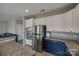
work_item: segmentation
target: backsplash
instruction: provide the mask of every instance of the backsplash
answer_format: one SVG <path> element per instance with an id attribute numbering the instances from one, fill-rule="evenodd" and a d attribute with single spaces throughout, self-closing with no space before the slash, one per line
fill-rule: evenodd
<path id="1" fill-rule="evenodd" d="M 62 38 L 62 36 L 65 40 L 65 38 L 68 39 L 68 38 L 71 39 L 79 39 L 79 33 L 69 32 L 64 32 L 52 31 L 48 31 L 51 33 L 51 37 L 58 37 Z"/>

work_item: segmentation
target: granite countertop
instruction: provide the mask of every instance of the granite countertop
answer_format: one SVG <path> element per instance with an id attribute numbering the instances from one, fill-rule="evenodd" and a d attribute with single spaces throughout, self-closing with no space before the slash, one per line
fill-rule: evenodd
<path id="1" fill-rule="evenodd" d="M 34 54 L 34 52 L 31 47 L 30 47 L 26 45 L 24 46 L 20 44 L 15 42 L 16 41 L 8 41 L 10 42 L 6 42 L 0 43 L 0 56 L 33 56 Z M 35 52 L 35 56 L 53 56 L 53 55 L 48 53 L 44 51 L 42 52 L 43 53 Z"/>
<path id="2" fill-rule="evenodd" d="M 57 31 L 49 31 L 51 35 L 50 34 L 51 38 L 63 39 L 67 39 L 78 40 L 79 38 L 79 33 L 69 32 Z"/>
<path id="3" fill-rule="evenodd" d="M 50 38 L 62 39 L 66 39 L 77 40 L 79 39 L 78 37 L 75 37 L 71 36 L 73 37 L 67 36 L 56 36 L 54 35 Z"/>

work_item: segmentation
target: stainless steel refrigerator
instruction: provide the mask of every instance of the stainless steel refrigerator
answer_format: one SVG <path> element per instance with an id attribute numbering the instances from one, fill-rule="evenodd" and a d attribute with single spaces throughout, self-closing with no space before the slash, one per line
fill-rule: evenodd
<path id="1" fill-rule="evenodd" d="M 33 29 L 33 37 L 32 46 L 33 50 L 40 52 L 42 52 L 44 47 L 44 43 L 46 35 L 46 26 L 44 25 L 37 25 L 39 26 L 34 26 Z"/>

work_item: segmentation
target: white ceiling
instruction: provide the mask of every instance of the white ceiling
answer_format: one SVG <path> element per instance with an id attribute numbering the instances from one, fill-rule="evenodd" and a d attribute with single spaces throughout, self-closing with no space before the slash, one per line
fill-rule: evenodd
<path id="1" fill-rule="evenodd" d="M 12 18 L 12 20 L 18 18 L 20 18 L 24 15 L 28 16 L 29 15 L 41 14 L 43 12 L 40 12 L 41 9 L 45 9 L 45 12 L 53 10 L 64 7 L 70 5 L 70 3 L 0 3 L 0 20 L 3 21 L 11 20 Z M 29 9 L 30 12 L 26 13 L 25 12 L 26 9 Z"/>

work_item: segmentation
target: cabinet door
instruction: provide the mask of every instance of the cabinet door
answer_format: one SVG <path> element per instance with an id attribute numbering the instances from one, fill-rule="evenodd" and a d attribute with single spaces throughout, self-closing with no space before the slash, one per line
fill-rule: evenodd
<path id="1" fill-rule="evenodd" d="M 63 24 L 64 26 L 64 20 L 63 22 L 64 18 L 63 20 L 63 14 L 58 14 L 60 15 L 55 15 L 54 18 L 54 30 L 57 31 L 64 31 Z"/>
<path id="2" fill-rule="evenodd" d="M 35 25 L 45 25 L 46 21 L 45 18 L 46 17 L 42 18 L 35 19 Z"/>
<path id="3" fill-rule="evenodd" d="M 54 31 L 54 22 L 55 24 L 54 20 L 54 16 L 48 16 L 50 17 L 46 17 L 46 21 L 47 31 Z"/>
<path id="4" fill-rule="evenodd" d="M 33 25 L 33 19 L 27 19 L 25 25 L 26 23 L 25 27 L 32 27 Z"/>
<path id="5" fill-rule="evenodd" d="M 73 32 L 79 32 L 79 5 L 77 5 L 77 6 L 73 11 Z"/>
<path id="6" fill-rule="evenodd" d="M 72 14 L 73 10 L 72 10 L 70 11 L 69 11 L 65 13 L 64 14 L 64 31 L 68 32 L 72 31 Z"/>

